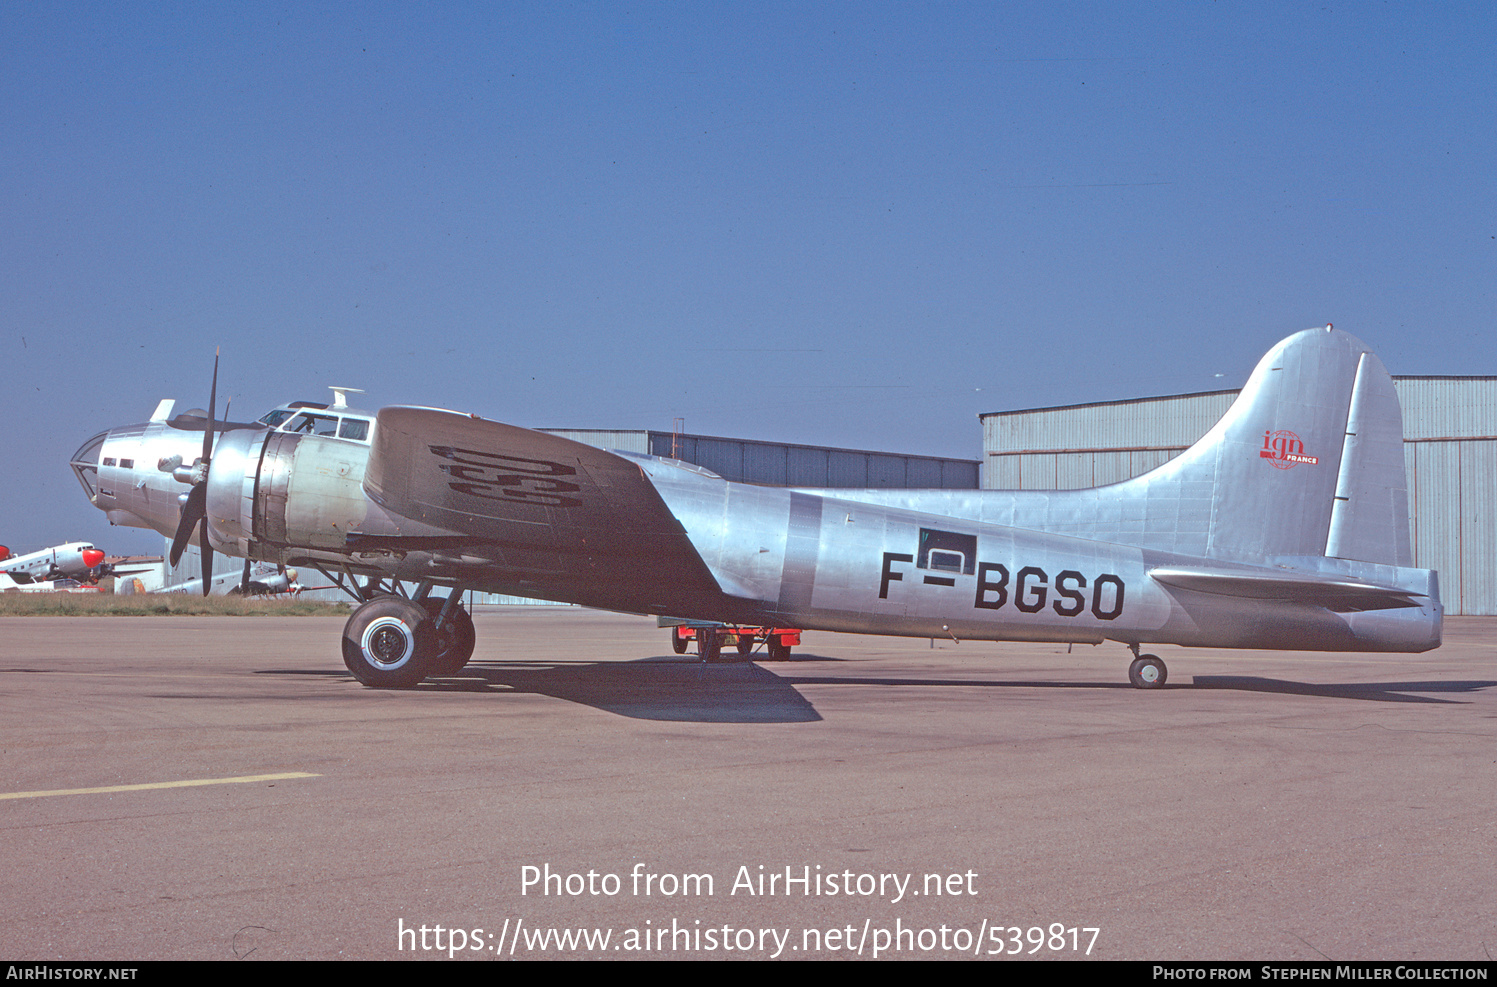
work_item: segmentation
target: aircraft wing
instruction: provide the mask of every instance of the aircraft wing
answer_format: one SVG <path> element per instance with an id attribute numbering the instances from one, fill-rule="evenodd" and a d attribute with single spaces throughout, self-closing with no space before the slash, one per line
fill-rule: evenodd
<path id="1" fill-rule="evenodd" d="M 1405 589 L 1380 585 L 1334 575 L 1298 572 L 1254 572 L 1241 570 L 1180 567 L 1154 567 L 1149 574 L 1155 581 L 1168 586 L 1210 594 L 1264 600 L 1282 600 L 1322 607 L 1333 612 L 1356 612 L 1420 607 L 1425 596 Z"/>
<path id="2" fill-rule="evenodd" d="M 159 567 L 156 565 L 141 566 L 126 568 L 111 568 L 106 575 L 118 577 L 138 575 L 144 573 L 155 571 Z"/>
<path id="3" fill-rule="evenodd" d="M 451 577 L 479 586 L 502 577 L 513 592 L 568 601 L 584 583 L 590 600 L 602 598 L 618 609 L 640 612 L 672 612 L 684 596 L 718 600 L 722 592 L 681 526 L 638 465 L 623 457 L 560 437 L 453 412 L 426 408 L 392 407 L 381 409 L 364 482 L 365 492 L 385 511 L 450 534 L 437 562 L 451 566 Z M 670 601 L 653 599 L 669 591 Z"/>

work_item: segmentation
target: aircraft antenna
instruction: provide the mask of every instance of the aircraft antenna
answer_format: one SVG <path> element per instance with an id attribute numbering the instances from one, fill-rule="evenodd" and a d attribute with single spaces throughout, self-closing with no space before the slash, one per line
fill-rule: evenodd
<path id="1" fill-rule="evenodd" d="M 330 389 L 334 391 L 334 398 L 332 410 L 343 410 L 349 407 L 347 400 L 347 394 L 352 393 L 361 394 L 366 392 L 362 389 L 330 385 Z"/>

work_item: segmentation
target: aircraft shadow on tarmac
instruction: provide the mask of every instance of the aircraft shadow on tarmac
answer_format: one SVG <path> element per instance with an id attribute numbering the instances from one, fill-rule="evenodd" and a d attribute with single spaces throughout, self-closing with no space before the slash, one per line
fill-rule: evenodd
<path id="1" fill-rule="evenodd" d="M 1248 676 L 1194 676 L 1192 687 L 1196 689 L 1229 690 L 1352 699 L 1385 702 L 1448 704 L 1461 704 L 1461 700 L 1408 693 L 1460 695 L 1469 694 L 1497 685 L 1497 681 L 1482 680 L 1380 682 L 1329 684 L 1307 683 Z"/>
<path id="2" fill-rule="evenodd" d="M 704 663 L 691 659 L 664 656 L 627 662 L 533 662 L 475 661 L 453 676 L 427 678 L 413 692 L 513 692 L 545 695 L 633 718 L 668 721 L 742 723 L 781 723 L 814 722 L 822 719 L 811 704 L 798 693 L 791 681 L 753 662 Z"/>
<path id="3" fill-rule="evenodd" d="M 701 663 L 693 658 L 663 656 L 624 662 L 533 662 L 476 661 L 453 676 L 427 678 L 414 692 L 509 692 L 545 695 L 633 718 L 665 721 L 739 723 L 790 723 L 819 721 L 823 718 L 798 690 L 807 685 L 992 688 L 1133 689 L 1127 682 L 946 678 L 796 674 L 796 667 L 812 662 L 841 660 L 799 654 L 793 661 L 770 668 L 754 662 Z M 1384 702 L 1460 704 L 1461 700 L 1427 694 L 1466 695 L 1497 685 L 1497 681 L 1483 680 L 1318 684 L 1248 676 L 1193 676 L 1193 682 L 1168 685 L 1161 691 L 1216 690 L 1288 694 L 1324 698 Z M 347 672 L 298 672 L 293 673 L 345 677 Z M 289 670 L 266 670 L 260 674 L 289 674 Z"/>

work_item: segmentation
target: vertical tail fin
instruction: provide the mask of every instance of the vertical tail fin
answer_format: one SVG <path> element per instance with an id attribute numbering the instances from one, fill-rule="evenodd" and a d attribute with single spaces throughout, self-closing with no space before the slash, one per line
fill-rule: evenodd
<path id="1" fill-rule="evenodd" d="M 1212 485 L 1205 549 L 1208 556 L 1254 563 L 1285 556 L 1326 556 L 1401 566 L 1411 565 L 1400 406 L 1389 375 L 1361 340 L 1328 327 L 1298 333 L 1276 345 L 1260 362 L 1231 409 L 1195 446 L 1147 476 L 1150 488 L 1207 481 Z"/>

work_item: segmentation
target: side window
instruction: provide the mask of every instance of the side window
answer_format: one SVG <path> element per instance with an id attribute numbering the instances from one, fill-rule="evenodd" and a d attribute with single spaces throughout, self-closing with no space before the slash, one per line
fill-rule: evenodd
<path id="1" fill-rule="evenodd" d="M 286 427 L 285 431 L 331 437 L 337 434 L 338 421 L 337 417 L 307 413 L 301 413 Z"/>
<path id="2" fill-rule="evenodd" d="M 368 420 L 347 418 L 342 420 L 339 432 L 339 437 L 353 440 L 364 441 L 368 440 Z"/>

